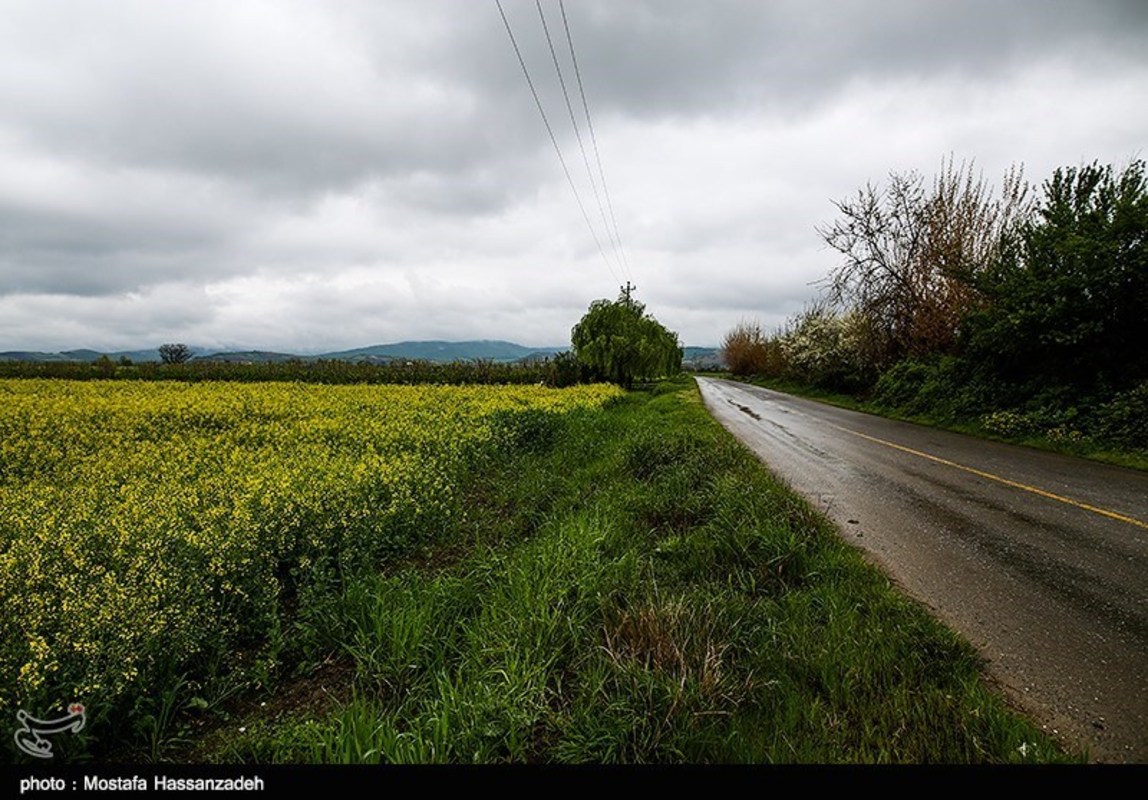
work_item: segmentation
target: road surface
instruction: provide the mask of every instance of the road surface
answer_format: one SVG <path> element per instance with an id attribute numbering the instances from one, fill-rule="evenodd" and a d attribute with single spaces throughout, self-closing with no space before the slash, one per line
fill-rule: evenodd
<path id="1" fill-rule="evenodd" d="M 865 414 L 730 381 L 697 378 L 702 396 L 711 413 L 774 471 L 839 525 L 845 538 L 865 550 L 901 587 L 969 639 L 987 657 L 989 675 L 1000 683 L 1008 697 L 1069 746 L 1087 747 L 1093 760 L 1148 762 L 1148 473 L 985 440 Z"/>

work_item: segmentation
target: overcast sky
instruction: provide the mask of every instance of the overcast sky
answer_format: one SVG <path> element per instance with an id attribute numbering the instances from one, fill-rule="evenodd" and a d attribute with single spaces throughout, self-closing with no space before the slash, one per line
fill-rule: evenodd
<path id="1" fill-rule="evenodd" d="M 0 0 L 0 349 L 137 348 L 165 342 L 315 352 L 409 339 L 509 339 L 529 345 L 563 344 L 591 300 L 616 296 L 620 279 L 631 277 L 648 308 L 688 344 L 713 345 L 740 318 L 776 325 L 816 294 L 814 283 L 837 263 L 814 230 L 834 218 L 833 202 L 896 170 L 934 174 L 946 155 L 973 161 L 994 184 L 1013 162 L 1039 182 L 1056 167 L 1094 161 L 1122 166 L 1144 155 L 1148 137 L 1148 2 L 1033 2 L 565 0 L 566 9 L 626 261 L 619 263 L 591 188 L 533 0 L 503 0 L 503 6 L 607 258 L 597 248 L 540 119 L 494 0 L 249 1 Z M 578 113 L 581 109 L 557 0 L 541 2 Z"/>

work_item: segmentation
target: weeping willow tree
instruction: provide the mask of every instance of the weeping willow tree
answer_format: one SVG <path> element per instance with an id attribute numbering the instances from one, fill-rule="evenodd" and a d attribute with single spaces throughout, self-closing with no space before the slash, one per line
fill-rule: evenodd
<path id="1" fill-rule="evenodd" d="M 647 380 L 675 374 L 681 369 L 682 351 L 677 334 L 667 329 L 645 310 L 645 306 L 633 298 L 633 287 L 626 285 L 616 301 L 601 299 L 593 302 L 584 316 L 572 330 L 572 344 L 574 356 L 590 373 L 593 378 L 613 382 L 627 389 L 632 387 L 635 380 Z"/>

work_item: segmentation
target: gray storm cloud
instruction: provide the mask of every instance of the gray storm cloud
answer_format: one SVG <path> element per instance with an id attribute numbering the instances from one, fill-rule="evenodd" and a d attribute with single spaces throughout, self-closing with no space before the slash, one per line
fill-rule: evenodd
<path id="1" fill-rule="evenodd" d="M 895 169 L 933 171 L 945 155 L 974 160 L 994 180 L 1010 163 L 1023 162 L 1038 181 L 1056 166 L 1097 159 L 1122 163 L 1142 153 L 1148 122 L 1142 87 L 1148 84 L 1148 7 L 1139 2 L 726 2 L 569 0 L 565 5 L 631 270 L 604 263 L 562 175 L 493 2 L 126 2 L 0 2 L 0 349 L 149 346 L 164 340 L 310 351 L 413 338 L 507 338 L 530 344 L 561 344 L 586 305 L 632 273 L 645 303 L 689 343 L 714 344 L 738 318 L 754 316 L 774 324 L 817 291 L 811 284 L 834 264 L 813 230 L 833 213 L 831 201 Z M 592 218 L 598 218 L 533 2 L 502 2 Z M 553 34 L 563 31 L 558 3 L 543 2 Z"/>

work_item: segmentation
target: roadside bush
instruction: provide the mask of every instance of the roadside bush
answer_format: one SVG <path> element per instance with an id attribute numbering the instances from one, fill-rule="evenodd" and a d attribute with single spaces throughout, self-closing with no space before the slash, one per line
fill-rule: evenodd
<path id="1" fill-rule="evenodd" d="M 859 391 L 871 386 L 876 375 L 870 351 L 871 335 L 868 322 L 859 312 L 839 314 L 823 307 L 813 307 L 801 313 L 792 321 L 788 330 L 778 338 L 780 352 L 790 376 L 819 387 L 837 391 Z"/>
<path id="2" fill-rule="evenodd" d="M 879 378 L 874 388 L 872 398 L 876 405 L 908 414 L 925 414 L 939 418 L 958 419 L 976 418 L 990 409 L 999 408 L 997 387 L 971 373 L 967 363 L 956 357 L 944 357 L 928 361 L 906 360 L 894 365 Z"/>
<path id="3" fill-rule="evenodd" d="M 1079 442 L 1085 438 L 1085 434 L 1081 429 L 1084 425 L 1077 409 L 1072 406 L 1065 408 L 1055 404 L 1047 404 L 1028 409 L 1000 410 L 983 415 L 980 419 L 981 424 L 990 432 L 1007 437 L 1043 436 L 1052 441 L 1061 442 Z"/>
<path id="4" fill-rule="evenodd" d="M 732 374 L 743 376 L 767 374 L 769 365 L 768 341 L 759 323 L 755 322 L 742 321 L 726 334 L 722 343 L 722 355 Z"/>
<path id="5" fill-rule="evenodd" d="M 896 364 L 882 375 L 876 384 L 873 397 L 874 402 L 891 408 L 906 409 L 915 406 L 922 386 L 932 377 L 935 370 L 935 365 L 918 361 L 906 360 Z"/>
<path id="6" fill-rule="evenodd" d="M 1110 401 L 1102 405 L 1096 412 L 1094 430 L 1097 437 L 1123 447 L 1142 449 L 1148 449 L 1148 380 L 1132 389 L 1117 395 Z"/>
<path id="7" fill-rule="evenodd" d="M 1010 410 L 994 411 L 981 417 L 981 423 L 985 429 L 995 434 L 1007 437 L 1018 437 L 1032 434 L 1035 430 L 1032 420 L 1026 415 Z"/>

